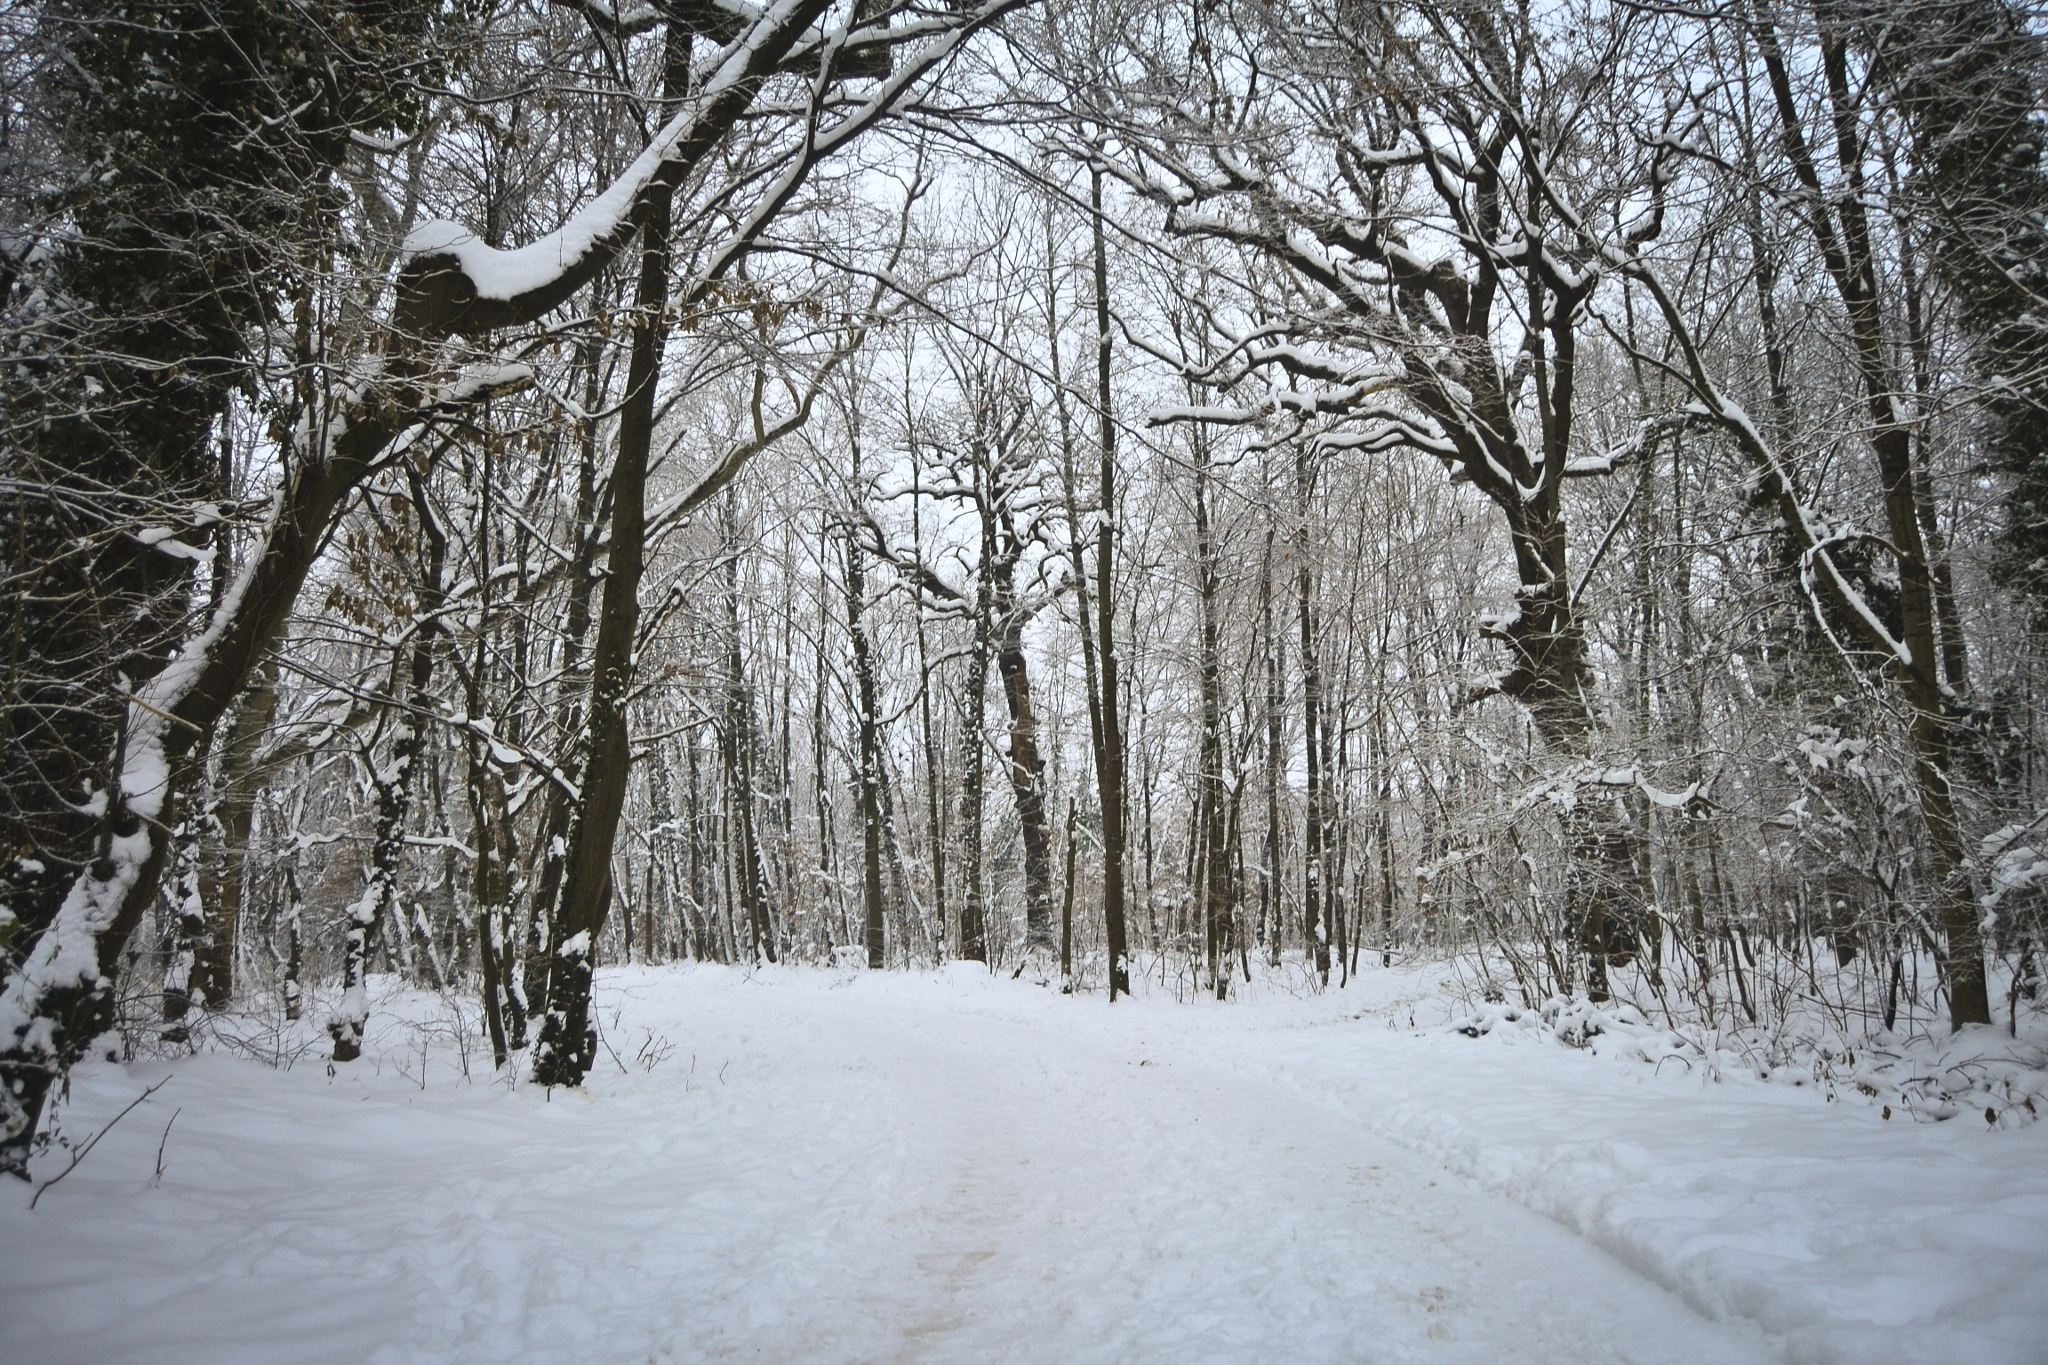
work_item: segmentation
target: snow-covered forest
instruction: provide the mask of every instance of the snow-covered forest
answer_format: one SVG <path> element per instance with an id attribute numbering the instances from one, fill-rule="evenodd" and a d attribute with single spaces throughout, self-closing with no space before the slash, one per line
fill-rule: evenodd
<path id="1" fill-rule="evenodd" d="M 1374 5 L 1354 0 L 23 0 L 0 16 L 0 510 L 10 622 L 0 754 L 0 1171 L 0 1355 L 12 1360 L 1376 1359 L 2042 1361 L 2048 1315 L 2048 436 L 2048 27 L 2009 0 Z"/>

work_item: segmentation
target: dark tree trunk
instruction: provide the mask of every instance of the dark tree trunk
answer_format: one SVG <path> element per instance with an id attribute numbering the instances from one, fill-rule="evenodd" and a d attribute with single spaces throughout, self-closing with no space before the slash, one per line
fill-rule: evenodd
<path id="1" fill-rule="evenodd" d="M 926 774 L 927 818 L 931 865 L 934 914 L 943 936 L 947 923 L 947 867 L 948 837 L 942 791 L 940 749 L 931 703 L 933 675 L 924 611 L 916 611 L 918 699 Z M 967 948 L 971 924 L 974 941 L 983 941 L 982 908 L 978 900 L 971 906 L 963 905 L 961 913 L 962 954 L 979 961 L 986 958 L 985 946 L 978 954 Z M 912 545 L 922 554 L 922 496 L 912 496 Z M 978 823 L 969 836 L 975 846 L 969 854 L 969 881 L 979 878 L 980 832 Z M 983 651 L 983 667 L 985 671 L 985 633 L 977 612 L 976 650 Z M 976 817 L 979 821 L 980 797 L 976 798 Z M 972 888 L 966 894 L 972 896 L 978 893 Z"/>
<path id="2" fill-rule="evenodd" d="M 752 689 L 746 686 L 741 646 L 737 493 L 728 493 L 724 513 L 727 592 L 725 604 L 727 616 L 725 717 L 720 729 L 726 776 L 726 790 L 739 848 L 738 867 L 740 899 L 754 959 L 778 960 L 769 914 L 765 867 L 757 826 L 755 771 L 757 751 Z"/>
<path id="3" fill-rule="evenodd" d="M 986 963 L 988 955 L 983 857 L 983 818 L 985 799 L 985 699 L 992 630 L 991 589 L 993 544 L 987 515 L 983 513 L 982 586 L 976 597 L 974 632 L 963 699 L 963 773 L 961 793 L 961 836 L 964 845 L 962 903 L 960 917 L 960 954 L 964 959 Z"/>
<path id="4" fill-rule="evenodd" d="M 1097 395 L 1099 431 L 1101 509 L 1097 541 L 1095 610 L 1100 673 L 1096 759 L 1104 843 L 1103 898 L 1110 1001 L 1130 991 L 1126 943 L 1124 869 L 1127 821 L 1123 742 L 1119 719 L 1119 665 L 1114 628 L 1114 550 L 1117 501 L 1115 422 L 1112 407 L 1110 323 L 1101 169 L 1091 169 L 1094 283 L 1097 332 Z"/>
<path id="5" fill-rule="evenodd" d="M 1836 162 L 1845 182 L 1841 194 L 1828 192 L 1807 142 L 1790 76 L 1771 26 L 1763 23 L 1756 31 L 1779 115 L 1786 151 L 1805 190 L 1830 209 L 1806 216 L 1832 281 L 1847 310 L 1852 353 L 1861 377 L 1870 425 L 1868 438 L 1877 459 L 1899 590 L 1901 636 L 1891 664 L 1913 716 L 1911 734 L 1917 795 L 1929 842 L 1927 874 L 1936 890 L 1946 945 L 1943 968 L 1949 986 L 1951 1023 L 1955 1028 L 1991 1022 L 1979 920 L 1967 870 L 1968 854 L 1951 786 L 1952 766 L 1936 618 L 1934 577 L 1923 537 L 1910 424 L 1892 362 L 1878 282 L 1883 275 L 1867 214 L 1866 157 L 1859 129 L 1860 111 L 1848 68 L 1847 36 L 1835 29 L 1819 33 L 1820 62 L 1832 114 Z M 1797 492 L 1776 478 L 1766 490 L 1781 504 L 1797 502 Z M 1839 574 L 1815 575 L 1840 594 Z"/>
<path id="6" fill-rule="evenodd" d="M 864 942 L 869 969 L 880 970 L 886 966 L 885 903 L 882 866 L 884 833 L 880 791 L 882 763 L 878 689 L 873 660 L 863 618 L 866 590 L 864 553 L 850 535 L 847 542 L 846 611 L 853 653 L 856 690 L 859 771 L 858 778 L 859 815 L 862 829 L 863 867 L 862 892 Z M 853 466 L 858 477 L 859 459 L 856 451 Z"/>
<path id="7" fill-rule="evenodd" d="M 1226 839 L 1226 791 L 1222 721 L 1218 550 L 1210 516 L 1211 453 L 1206 433 L 1196 432 L 1193 501 L 1200 639 L 1199 681 L 1201 726 L 1197 796 L 1199 842 L 1203 851 L 1198 874 L 1199 898 L 1203 913 L 1206 960 L 1211 987 L 1219 1000 L 1227 997 L 1230 974 L 1230 933 L 1235 911 L 1229 845 Z"/>
<path id="8" fill-rule="evenodd" d="M 1326 838 L 1329 830 L 1325 808 L 1326 773 L 1323 728 L 1325 723 L 1320 632 L 1308 526 L 1313 508 L 1315 473 L 1308 452 L 1301 453 L 1296 462 L 1297 521 L 1295 531 L 1297 599 L 1304 698 L 1305 741 L 1307 773 L 1304 854 L 1303 932 L 1320 984 L 1327 985 L 1330 971 L 1330 937 L 1325 915 Z"/>
<path id="9" fill-rule="evenodd" d="M 1052 952 L 1057 932 L 1053 912 L 1053 836 L 1048 824 L 1044 783 L 1045 762 L 1037 743 L 1037 722 L 1023 633 L 1029 617 L 1014 599 L 1014 567 L 1022 552 L 1022 541 L 1005 519 L 1005 547 L 996 560 L 992 606 L 997 629 L 996 660 L 1009 719 L 1007 772 L 1020 827 L 1022 841 L 1027 952 Z"/>
<path id="10" fill-rule="evenodd" d="M 1264 720 L 1265 742 L 1264 764 L 1266 829 L 1264 834 L 1261 877 L 1261 925 L 1265 940 L 1269 965 L 1278 966 L 1283 944 L 1283 905 L 1279 892 L 1282 828 L 1280 817 L 1280 792 L 1284 737 L 1284 640 L 1275 627 L 1273 577 L 1276 531 L 1269 525 L 1266 535 L 1261 570 L 1260 598 L 1261 630 L 1266 680 Z"/>
<path id="11" fill-rule="evenodd" d="M 1065 858 L 1062 905 L 1060 920 L 1060 967 L 1063 992 L 1070 993 L 1073 988 L 1073 913 L 1075 897 L 1076 865 L 1076 802 L 1070 797 L 1065 824 Z"/>
<path id="12" fill-rule="evenodd" d="M 199 888 L 206 926 L 194 943 L 189 998 L 210 1010 L 224 1009 L 235 995 L 240 912 L 259 780 L 254 764 L 277 703 L 275 661 L 260 667 L 255 684 L 244 697 L 221 756 L 220 791 L 205 822 L 217 838 L 217 865 L 210 875 L 203 861 Z"/>
<path id="13" fill-rule="evenodd" d="M 581 792 L 566 841 L 568 852 L 552 911 L 545 1015 L 535 1046 L 533 1079 L 544 1085 L 578 1085 L 595 1061 L 596 1034 L 589 1021 L 592 955 L 611 900 L 611 854 L 632 761 L 627 709 L 639 617 L 638 593 L 646 549 L 645 486 L 653 434 L 658 373 L 667 335 L 672 188 L 653 194 L 644 224 L 626 394 L 619 414 L 618 447 L 612 474 L 612 518 L 605 577 L 592 659 Z M 680 24 L 670 23 L 665 36 L 665 97 L 672 101 L 687 95 L 691 37 Z"/>

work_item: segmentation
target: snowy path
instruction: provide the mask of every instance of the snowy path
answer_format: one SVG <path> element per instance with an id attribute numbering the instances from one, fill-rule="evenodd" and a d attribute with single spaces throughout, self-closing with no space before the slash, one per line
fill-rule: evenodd
<path id="1" fill-rule="evenodd" d="M 800 1014 L 858 1059 L 865 1109 L 914 1134 L 902 1167 L 882 1177 L 916 1191 L 880 1228 L 853 1226 L 852 1236 L 888 1253 L 880 1277 L 902 1287 L 858 1359 L 957 1361 L 1752 1361 L 1763 1356 L 1549 1222 L 1454 1180 L 1439 1167 L 1273 1089 L 1185 1060 L 1163 1062 L 1025 1025 L 804 996 Z"/>
<path id="2" fill-rule="evenodd" d="M 803 1341 L 763 1348 L 763 1358 L 922 1360 L 1735 1361 L 1765 1359 L 1739 1334 L 1713 1325 L 1548 1221 L 1471 1188 L 1434 1165 L 1278 1091 L 1185 1061 L 1164 1062 L 1026 1025 L 811 995 L 781 1001 L 815 1038 L 814 1059 L 847 1067 L 868 1120 L 910 1136 L 870 1178 L 878 1196 L 868 1216 L 848 1220 L 827 1255 L 847 1266 L 871 1256 L 872 1276 L 832 1315 L 860 1323 L 861 1345 Z"/>
<path id="3" fill-rule="evenodd" d="M 384 1050 L 332 1080 L 311 1060 L 282 1073 L 222 1055 L 82 1071 L 67 1128 L 89 1133 L 154 1079 L 175 1077 L 31 1213 L 20 1195 L 0 1200 L 0 1361 L 7 1365 L 145 1362 L 949 1362 L 1672 1362 L 1942 1359 L 1929 1337 L 1886 1331 L 1897 1352 L 1872 1355 L 1857 1316 L 1874 1293 L 1906 1321 L 1947 1311 L 1949 1281 L 1860 1283 L 1786 1231 L 1836 1195 L 1817 1164 L 1770 1195 L 1760 1235 L 1739 1189 L 1785 1164 L 1769 1147 L 1806 1122 L 1845 1155 L 1861 1130 L 1803 1097 L 1787 1129 L 1743 1092 L 1682 1099 L 1580 1054 L 1449 1043 L 1350 1019 L 1340 998 L 1223 1007 L 1070 999 L 956 970 L 920 977 L 670 970 L 609 972 L 599 981 L 610 1062 L 582 1096 L 459 1081 L 452 1050 L 428 1044 L 423 1087 L 418 1033 L 384 1012 Z M 1988 1224 L 1999 1253 L 2006 1355 L 1972 1346 L 1971 1359 L 2027 1360 L 2042 1270 L 2039 1181 L 2015 1180 L 2042 1145 L 2021 1132 L 1978 1175 L 2019 1202 Z M 1564 1224 L 1621 1247 L 1647 1227 L 1641 1263 L 1701 1303 L 1725 1285 L 1770 1287 L 1812 1334 L 1775 1338 L 1744 1322 L 1711 1322 Z M 1531 1163 L 1502 1142 L 1521 1133 L 1585 1156 L 1544 1168 L 1605 1184 L 1551 1221 L 1416 1152 L 1430 1148 L 1541 1208 L 1542 1181 L 1495 1178 Z M 1615 1174 L 1615 1144 L 1586 1144 L 1589 1123 L 1654 1146 L 1703 1128 L 1754 1133 L 1754 1164 L 1711 1169 L 1743 1155 L 1718 1138 L 1652 1202 L 1666 1173 Z M 1933 1199 L 1947 1176 L 1925 1161 L 1901 1171 Z M 179 1105 L 160 1188 L 151 1181 L 163 1123 Z M 1908 1159 L 1917 1152 L 1894 1125 L 1875 1134 Z"/>

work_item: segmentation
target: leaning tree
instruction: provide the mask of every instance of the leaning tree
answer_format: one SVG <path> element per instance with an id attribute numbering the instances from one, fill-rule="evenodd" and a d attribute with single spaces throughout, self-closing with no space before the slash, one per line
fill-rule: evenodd
<path id="1" fill-rule="evenodd" d="M 427 43 L 398 25 L 413 10 L 334 12 L 300 43 L 270 42 L 269 15 L 166 6 L 146 40 L 112 42 L 117 26 L 75 26 L 68 7 L 46 6 L 53 43 L 98 32 L 136 68 L 135 90 L 173 92 L 142 126 L 174 129 L 194 143 L 195 213 L 227 197 L 210 173 L 243 181 L 277 142 L 278 179 L 255 185 L 253 202 L 191 223 L 142 217 L 231 254 L 205 271 L 207 292 L 160 271 L 167 289 L 96 307 L 58 292 L 73 254 L 101 246 L 84 211 L 56 220 L 36 247 L 16 250 L 8 284 L 43 308 L 66 304 L 69 334 L 130 326 L 163 332 L 153 351 L 117 340 L 93 348 L 104 379 L 64 352 L 53 360 L 138 434 L 115 470 L 35 470 L 48 486 L 23 515 L 67 519 L 85 491 L 101 499 L 78 594 L 127 592 L 133 637 L 67 650 L 44 667 L 79 699 L 50 702 L 72 728 L 49 742 L 78 776 L 51 772 L 61 830 L 15 821 L 10 885 L 30 884 L 0 1002 L 0 1161 L 21 1171 L 49 1088 L 111 1020 L 114 964 L 156 893 L 190 766 L 280 633 L 334 523 L 358 488 L 439 428 L 530 382 L 534 326 L 566 306 L 637 240 L 641 299 L 621 428 L 632 428 L 656 381 L 661 318 L 701 308 L 795 198 L 814 169 L 891 115 L 975 34 L 1021 1 L 836 9 L 824 0 L 787 0 L 763 7 L 583 6 L 622 41 L 644 35 L 659 46 L 666 75 L 645 144 L 629 166 L 550 235 L 502 250 L 466 226 L 438 221 L 414 230 L 379 311 L 366 326 L 336 330 L 340 349 L 308 358 L 305 408 L 272 453 L 280 478 L 238 572 L 215 560 L 217 589 L 187 631 L 189 562 L 205 559 L 204 530 L 223 515 L 200 476 L 224 381 L 216 367 L 290 290 L 259 249 L 283 233 L 260 215 L 329 212 L 319 193 L 352 138 L 396 125 L 405 111 L 374 102 L 378 65 L 415 61 Z M 595 780 L 579 789 L 558 918 L 564 946 L 590 942 L 605 912 L 610 841 L 623 791 L 625 696 L 635 624 L 644 469 L 614 473 L 611 561 L 594 660 L 588 751 Z M 549 1080 L 575 1083 L 589 1066 L 587 960 L 570 953 L 547 983 L 542 1062 Z M 680 516 L 722 487 L 763 443 L 743 440 L 712 462 L 676 506 Z M 182 61 L 188 44 L 218 47 L 233 66 L 220 82 Z M 668 212 L 685 185 L 719 207 L 678 229 Z M 146 467 L 136 452 L 170 442 L 172 471 Z M 100 562 L 137 564 L 134 583 L 106 582 Z M 20 345 L 68 346 L 55 321 Z M 631 466 L 639 440 L 622 429 L 620 460 Z M 431 85 L 412 67 L 407 92 Z M 679 233 L 705 235 L 680 252 Z"/>

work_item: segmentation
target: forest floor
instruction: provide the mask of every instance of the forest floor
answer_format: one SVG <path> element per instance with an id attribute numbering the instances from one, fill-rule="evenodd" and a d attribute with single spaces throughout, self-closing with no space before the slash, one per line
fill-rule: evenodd
<path id="1" fill-rule="evenodd" d="M 1228 1004 L 1179 1000 L 1157 981 L 1116 1006 L 960 965 L 933 973 L 627 967 L 599 973 L 605 1060 L 581 1095 L 497 1080 L 433 995 L 384 991 L 367 1057 L 331 1077 L 309 1026 L 287 1071 L 229 1052 L 81 1068 L 58 1121 L 71 1143 L 92 1136 L 148 1086 L 163 1083 L 30 1210 L 30 1187 L 0 1191 L 0 1360 L 12 1365 L 145 1362 L 1018 1362 L 1669 1362 L 2040 1362 L 2048 1359 L 2048 1124 L 1886 1121 L 1875 1104 L 1671 1059 L 1661 1066 L 1519 1029 L 1465 1037 L 1438 970 L 1369 971 L 1345 991 L 1289 990 L 1278 976 Z M 43 1181 L 65 1169 L 61 1147 L 38 1160 Z"/>

